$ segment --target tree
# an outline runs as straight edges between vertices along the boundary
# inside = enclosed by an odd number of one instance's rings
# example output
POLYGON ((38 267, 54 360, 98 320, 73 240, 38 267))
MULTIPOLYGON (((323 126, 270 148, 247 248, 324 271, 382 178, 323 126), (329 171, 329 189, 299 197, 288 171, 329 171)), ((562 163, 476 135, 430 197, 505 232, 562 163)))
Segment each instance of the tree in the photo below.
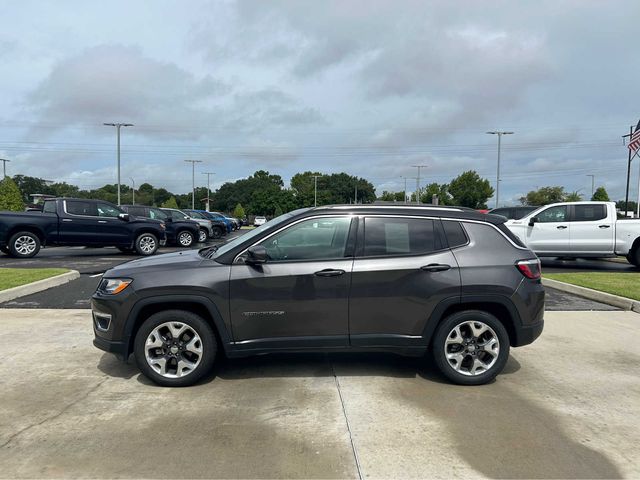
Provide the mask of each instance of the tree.
POLYGON ((46 181, 39 178, 22 175, 14 175, 13 180, 20 191, 23 200, 29 202, 31 194, 53 194, 46 181))
POLYGON ((450 185, 446 184, 439 184, 434 182, 428 185, 421 190, 420 198, 422 203, 431 204, 433 200, 433 195, 438 195, 438 205, 452 205, 452 200, 451 196, 448 190, 450 185))
POLYGON ((169 208, 178 209, 178 205, 176 200, 174 196, 171 196, 170 198, 161 204, 161 207, 165 208, 169 208))
POLYGON ((403 202, 405 201, 404 196, 405 195, 404 191, 399 192, 395 192, 383 191, 382 195, 378 197, 378 200, 390 202, 403 202))
POLYGON ((528 192, 525 197, 521 197, 520 201, 523 205, 536 206, 541 206, 553 203, 557 203, 565 201, 565 196, 564 187, 558 186, 546 186, 533 191, 528 192))
POLYGON ((274 211, 274 217, 277 217, 282 215, 283 213, 282 208, 278 205, 276 205, 276 207, 274 211))
MULTIPOLYGON (((635 212, 637 209, 637 203, 638 202, 629 200, 628 205, 628 211, 631 212, 635 212)), ((625 208, 625 202, 624 200, 620 200, 616 202, 616 208, 622 212, 624 212, 625 208)))
POLYGON ((477 209, 486 208, 486 201, 493 195, 494 190, 490 185, 489 181, 480 177, 475 171, 471 170, 463 173, 450 182, 447 190, 452 197, 451 202, 456 205, 477 209))
POLYGON ((24 211, 24 202, 20 190, 13 179, 7 176, 0 183, 0 210, 17 211, 24 211))
POLYGON ((572 202, 581 201, 582 199, 582 194, 578 193, 578 191, 574 191, 565 195, 562 201, 567 202, 572 202))
POLYGON ((610 201, 610 199, 606 190, 603 186, 597 188, 592 197, 591 200, 596 201, 610 201))
POLYGON ((233 212, 233 217, 236 218, 241 219, 245 218, 245 211, 241 204, 239 202, 234 209, 233 212))

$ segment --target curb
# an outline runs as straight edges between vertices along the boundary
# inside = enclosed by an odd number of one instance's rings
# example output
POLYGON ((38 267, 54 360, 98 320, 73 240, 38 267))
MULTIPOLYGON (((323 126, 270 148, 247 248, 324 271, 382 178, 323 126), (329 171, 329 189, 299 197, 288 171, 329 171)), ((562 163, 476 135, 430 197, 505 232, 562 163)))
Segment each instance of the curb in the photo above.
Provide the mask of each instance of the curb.
POLYGON ((632 299, 611 294, 588 288, 546 278, 542 278, 542 284, 546 287, 553 288, 564 292, 569 293, 595 301, 613 306, 629 311, 640 313, 640 302, 632 299))
POLYGON ((36 293, 55 287, 65 284, 73 280, 80 278, 80 273, 74 269, 70 271, 59 275, 16 287, 0 291, 0 303, 2 303, 13 300, 20 297, 36 293))

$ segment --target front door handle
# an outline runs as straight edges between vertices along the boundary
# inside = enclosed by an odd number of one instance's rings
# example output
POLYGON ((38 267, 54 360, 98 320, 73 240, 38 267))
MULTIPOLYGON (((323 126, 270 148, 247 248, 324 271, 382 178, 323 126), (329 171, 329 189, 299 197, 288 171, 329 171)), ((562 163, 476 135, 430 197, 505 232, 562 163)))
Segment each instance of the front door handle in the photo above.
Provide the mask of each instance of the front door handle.
POLYGON ((99 220, 98 223, 105 224, 108 222, 105 220, 99 220))
POLYGON ((420 267, 423 271, 433 272, 437 272, 449 270, 451 267, 450 265, 442 264, 429 264, 424 266, 420 267))
POLYGON ((72 222, 72 219, 69 219, 65 218, 61 220, 64 222, 72 222))
POLYGON ((334 269, 326 269, 319 271, 315 272, 316 277, 317 276, 324 277, 334 277, 343 275, 345 272, 344 270, 334 269))
POLYGON ((555 228, 560 229, 565 229, 568 227, 566 226, 560 225, 562 226, 558 226, 555 228))
POLYGON ((610 228, 610 225, 600 225, 599 228, 602 229, 610 228))

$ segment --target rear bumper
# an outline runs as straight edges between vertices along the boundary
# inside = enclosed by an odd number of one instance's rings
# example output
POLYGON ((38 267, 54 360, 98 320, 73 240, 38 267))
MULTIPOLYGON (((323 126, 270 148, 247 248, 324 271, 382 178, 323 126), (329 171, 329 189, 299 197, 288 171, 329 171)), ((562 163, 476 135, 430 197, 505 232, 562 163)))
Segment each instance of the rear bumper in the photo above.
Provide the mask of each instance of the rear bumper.
POLYGON ((513 346, 515 347, 527 345, 533 343, 541 334, 543 330, 544 326, 544 320, 541 320, 537 323, 532 325, 528 325, 520 327, 516 333, 516 337, 513 346))

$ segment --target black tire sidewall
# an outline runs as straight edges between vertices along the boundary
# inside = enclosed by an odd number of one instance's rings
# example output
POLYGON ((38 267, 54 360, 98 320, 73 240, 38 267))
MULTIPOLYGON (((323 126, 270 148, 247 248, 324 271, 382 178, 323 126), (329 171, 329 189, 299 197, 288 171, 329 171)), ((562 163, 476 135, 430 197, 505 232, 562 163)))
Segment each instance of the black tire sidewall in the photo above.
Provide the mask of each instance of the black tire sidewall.
POLYGON ((432 352, 433 358, 440 372, 453 382, 462 385, 479 385, 487 383, 493 380, 504 368, 509 357, 510 345, 508 332, 502 323, 493 315, 487 312, 476 310, 468 310, 452 314, 443 320, 439 325, 435 333, 432 344, 432 352), (475 320, 484 323, 493 329, 497 336, 500 343, 500 351, 497 361, 488 371, 476 376, 467 376, 455 371, 449 364, 445 355, 445 341, 449 332, 457 325, 470 320, 475 320))
POLYGON ((144 375, 158 385, 170 387, 183 387, 193 385, 210 373, 214 364, 217 352, 217 344, 214 331, 206 320, 191 312, 179 310, 167 310, 154 314, 144 321, 137 333, 134 342, 134 355, 138 367, 144 375), (201 338, 203 348, 203 355, 200 363, 193 372, 181 378, 165 378, 153 370, 146 361, 144 348, 146 339, 153 329, 161 324, 172 321, 188 324, 201 338))
POLYGON ((157 238, 154 234, 148 233, 143 233, 137 236, 135 243, 135 251, 140 255, 145 256, 149 256, 155 254, 159 247, 159 243, 157 238), (153 252, 148 253, 143 251, 140 247, 140 243, 141 239, 146 236, 149 236, 153 238, 155 242, 155 247, 153 251, 153 252))
POLYGON ((217 239, 221 238, 223 233, 222 231, 223 230, 218 227, 214 227, 213 230, 213 237, 211 238, 217 239))
POLYGON ((8 244, 8 248, 11 256, 18 258, 31 258, 35 256, 40 251, 41 245, 40 239, 34 233, 26 231, 18 232, 11 236, 8 244), (21 254, 15 250, 14 244, 17 239, 23 236, 28 236, 34 239, 36 244, 36 247, 33 253, 27 254, 21 254))

